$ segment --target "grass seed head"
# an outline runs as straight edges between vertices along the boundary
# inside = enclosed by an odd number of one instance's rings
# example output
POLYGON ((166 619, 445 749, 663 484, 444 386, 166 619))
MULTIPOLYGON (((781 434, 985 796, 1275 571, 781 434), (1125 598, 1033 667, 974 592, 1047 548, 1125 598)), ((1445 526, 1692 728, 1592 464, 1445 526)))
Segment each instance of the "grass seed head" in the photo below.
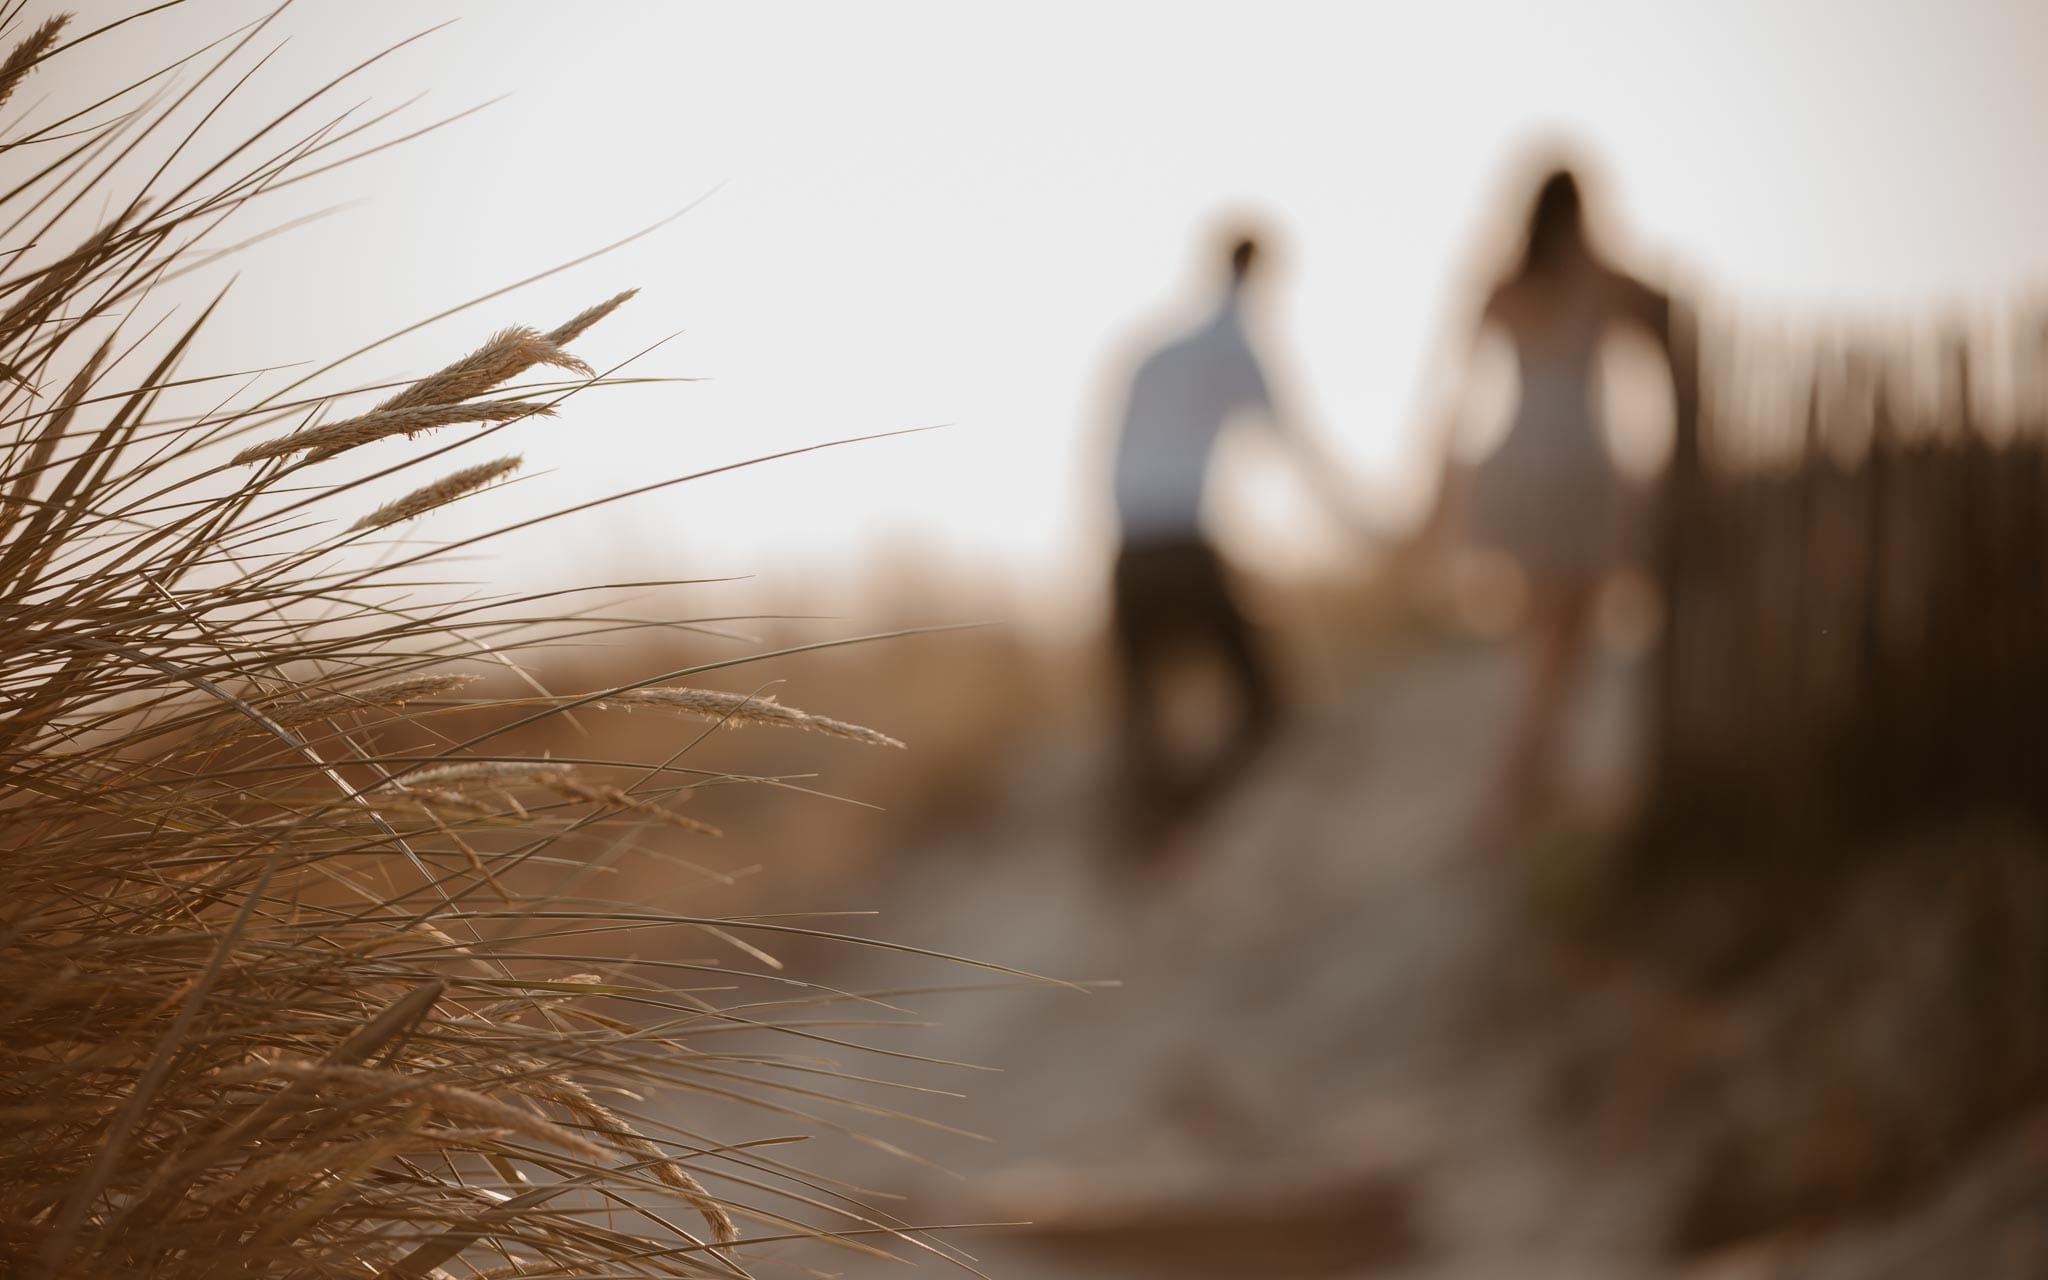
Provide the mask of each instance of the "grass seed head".
POLYGON ((4 106, 19 85, 54 45, 58 36, 69 23, 71 14, 60 14, 47 19, 30 35, 15 45, 4 61, 0 61, 0 106, 4 106))
POLYGON ((329 424, 307 428, 283 437, 245 448, 231 460, 238 466, 306 451, 312 461, 323 460, 362 445, 401 435, 410 438, 419 432, 456 424, 478 422, 499 423, 531 416, 553 416, 553 407, 537 400, 502 399, 456 404, 439 404, 380 410, 329 424))
POLYGON ((637 294, 638 289, 629 289, 618 294, 577 314, 562 325, 544 335, 545 340, 563 348, 587 331, 637 294))
POLYGON ((448 405, 482 395, 535 366, 557 367, 588 377, 594 372, 586 363, 561 348, 561 344, 526 326, 504 329, 471 354, 391 396, 376 407, 378 411, 396 411, 415 407, 448 405))
POLYGON ((419 488, 363 517, 350 527, 350 532, 381 528, 413 518, 448 504, 516 470, 524 460, 518 456, 511 456, 462 469, 429 485, 419 488))
POLYGON ((716 721, 733 728, 755 725, 791 728, 873 745, 903 749, 904 742, 870 728, 822 716, 778 703, 773 696, 679 687, 644 687, 611 692, 595 703, 596 707, 621 709, 650 708, 716 721))

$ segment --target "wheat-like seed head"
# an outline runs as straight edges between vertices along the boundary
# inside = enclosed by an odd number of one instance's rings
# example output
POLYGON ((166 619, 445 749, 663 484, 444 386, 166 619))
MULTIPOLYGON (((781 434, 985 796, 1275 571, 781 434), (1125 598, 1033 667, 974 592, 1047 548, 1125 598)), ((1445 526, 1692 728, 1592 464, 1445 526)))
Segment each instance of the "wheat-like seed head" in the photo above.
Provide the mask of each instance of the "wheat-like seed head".
POLYGON ((647 1167, 661 1182, 679 1192, 705 1220, 718 1244, 727 1245, 739 1240, 739 1232, 731 1215, 679 1161, 669 1157, 655 1144, 635 1132, 611 1110, 597 1101, 584 1087, 572 1081, 557 1079, 540 1081, 535 1090, 537 1096, 561 1106, 615 1147, 649 1162, 647 1167))
POLYGON ((406 773, 384 784, 378 790, 403 790, 446 786, 451 784, 476 783, 497 787, 524 784, 536 784, 572 773, 574 767, 544 760, 509 760, 505 761, 459 761, 406 773))
POLYGON ((20 83, 54 44, 58 35, 68 23, 71 15, 59 14, 46 20, 33 32, 14 47, 0 66, 0 106, 4 106, 20 83))
POLYGON ((442 765, 397 776, 374 789, 377 793, 399 793, 418 804, 481 814, 490 811, 477 798, 457 789, 464 784, 476 785, 499 794, 516 807, 506 789, 517 786, 530 786, 550 791, 562 798, 634 812, 682 830, 715 837, 723 833, 716 827, 636 796, 614 785, 585 781, 573 765, 542 761, 468 761, 442 765))
POLYGON ((723 832, 715 826, 676 812, 670 808, 640 799, 615 786, 587 783, 565 774, 542 780, 542 784, 565 798, 617 808, 650 817, 677 829, 714 837, 721 836, 723 832))
POLYGON ((465 468, 429 485, 419 488, 363 517, 350 527, 350 532, 380 528, 419 516, 464 496, 518 468, 524 459, 515 455, 465 468))
POLYGON ((536 365, 556 366, 588 377, 593 372, 589 366, 534 329, 523 326, 502 330, 470 355, 407 387, 376 406, 376 411, 392 411, 414 407, 450 404, 483 394, 536 365))
POLYGON ((351 710, 396 708, 417 700, 438 696, 473 683, 481 677, 460 673, 421 673, 378 682, 351 690, 315 695, 298 702, 279 704, 265 709, 265 715, 279 724, 292 725, 330 717, 351 710))
POLYGON ((546 340, 558 346, 564 346, 574 340, 637 294, 638 289, 629 289, 618 294, 577 314, 568 321, 543 335, 546 340))
MULTIPOLYGON (((460 673, 420 673, 377 682, 350 690, 315 694, 296 701, 278 702, 262 709, 263 716, 278 727, 290 727, 330 718, 349 711, 399 708, 413 701, 439 696, 474 683, 480 676, 460 673)), ((194 741, 196 745, 211 745, 225 739, 260 730, 262 726, 243 718, 234 723, 211 731, 194 741)))
POLYGON ((377 411, 325 425, 308 428, 274 440, 245 448, 231 460, 240 465, 307 451, 312 461, 324 460, 349 449, 398 435, 411 436, 421 431, 469 422, 503 422, 531 416, 553 416, 553 407, 541 401, 511 399, 415 406, 377 411))
POLYGON ((772 696, 743 694, 696 688, 668 687, 644 687, 609 693, 593 704, 600 709, 648 707, 718 721, 735 728, 750 724, 792 728, 869 744, 903 749, 904 742, 870 728, 806 712, 777 702, 772 696))

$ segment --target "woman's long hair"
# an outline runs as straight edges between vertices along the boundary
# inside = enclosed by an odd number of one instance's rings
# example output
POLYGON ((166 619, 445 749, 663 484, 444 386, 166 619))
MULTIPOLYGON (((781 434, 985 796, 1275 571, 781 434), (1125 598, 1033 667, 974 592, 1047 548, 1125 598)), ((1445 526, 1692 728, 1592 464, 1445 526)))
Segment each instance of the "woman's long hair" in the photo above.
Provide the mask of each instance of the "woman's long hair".
POLYGON ((1516 277, 1522 278, 1553 268, 1583 243, 1583 208, 1579 181, 1569 169, 1557 169, 1549 174, 1539 188, 1530 212, 1524 253, 1516 277))

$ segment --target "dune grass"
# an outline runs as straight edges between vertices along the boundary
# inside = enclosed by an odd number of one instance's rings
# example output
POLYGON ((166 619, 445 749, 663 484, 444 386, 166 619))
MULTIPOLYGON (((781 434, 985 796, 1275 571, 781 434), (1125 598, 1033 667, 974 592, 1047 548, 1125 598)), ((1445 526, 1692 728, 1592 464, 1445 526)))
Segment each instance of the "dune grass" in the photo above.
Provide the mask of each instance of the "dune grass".
MULTIPOLYGON (((297 179, 380 147, 345 117, 316 118, 323 89, 177 186, 134 159, 199 145, 174 122, 251 85, 262 24, 185 63, 188 87, 112 86, 94 107, 44 126, 0 130, 0 726, 0 1273, 27 1277, 744 1275, 765 1242, 832 1237, 847 1248, 953 1252, 784 1158, 788 1140, 893 1113, 843 1094, 859 1025, 897 1015, 883 1001, 813 988, 775 971, 757 942, 812 930, 786 921, 722 920, 584 897, 592 867, 716 834, 686 812, 690 792, 721 775, 689 764, 689 751, 715 724, 781 726, 890 745, 884 734, 761 699, 691 690, 692 670, 622 673, 611 685, 563 694, 534 685, 523 660, 546 645, 650 626, 581 607, 577 592, 466 596, 418 589, 447 554, 488 540, 407 543, 415 522, 455 502, 509 502, 491 489, 519 463, 488 442, 506 423, 571 412, 574 396, 608 381, 570 348, 630 295, 611 298, 553 328, 506 329, 423 378, 327 395, 303 380, 260 399, 181 411, 207 377, 184 366, 213 310, 147 323, 142 302, 213 248, 232 216, 297 179), (569 715, 593 726, 633 705, 706 718, 656 760, 523 759, 503 746, 524 725, 569 715), (605 959, 585 939, 626 930, 671 932, 658 962, 605 959), (760 1118, 738 1141, 696 1121, 716 1108, 760 1118), (364 495, 401 471, 421 483, 381 506, 364 495), (518 387, 538 370, 568 381, 518 387)), ((48 67, 90 76, 94 33, 59 16, 37 27, 19 5, 0 10, 14 46, 0 66, 0 105, 48 67)))

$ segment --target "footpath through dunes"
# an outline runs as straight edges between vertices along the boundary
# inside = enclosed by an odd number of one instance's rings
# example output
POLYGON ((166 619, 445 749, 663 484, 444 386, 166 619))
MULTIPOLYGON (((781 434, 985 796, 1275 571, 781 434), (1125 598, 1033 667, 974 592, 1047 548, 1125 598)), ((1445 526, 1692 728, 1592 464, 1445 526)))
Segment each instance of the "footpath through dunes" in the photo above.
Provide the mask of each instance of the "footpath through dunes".
MULTIPOLYGON (((1531 926, 1532 906, 1559 891, 1506 860, 1475 855, 1465 842, 1513 687, 1505 654, 1449 645, 1387 658, 1342 704, 1303 714, 1186 848, 1177 873, 1147 880, 1118 875, 1105 831, 1102 751, 1037 747, 1020 758, 1006 804, 983 824, 905 852, 867 881, 834 887, 839 903, 878 912, 849 930, 1101 987, 1013 984, 885 951, 835 949, 802 956, 803 976, 847 992, 898 993, 831 1024, 830 1035, 933 1061, 877 1060, 817 1043, 813 1063, 942 1092, 847 1086, 873 1113, 836 1115, 871 1142, 792 1118, 788 1131, 810 1133, 806 1165, 852 1184, 893 1220, 924 1224, 1030 1223, 939 1233, 996 1280, 1158 1276, 1244 1280, 1347 1276, 1545 1280, 1996 1277, 2048 1275, 2048 1237, 2025 1241, 2026 1189, 2048 1192, 2048 1127, 2003 1138, 1938 1191, 1886 1220, 1823 1234, 1785 1232, 1687 1265, 1666 1260, 1662 1247, 1711 1121, 1692 1097, 1689 1013, 1644 974, 1577 968, 1531 926), (1591 1053, 1605 1056, 1600 1098, 1560 1105, 1591 1053), (916 994, 946 980, 996 988, 916 994)), ((1636 670, 1614 662, 1599 671, 1576 728, 1574 769, 1593 808, 1624 790, 1634 744, 1636 670)), ((787 1261, 851 1277, 902 1275, 901 1263, 794 1245, 787 1261)), ((1543 839, 1551 863, 1569 861, 1570 836, 1543 839)), ((908 1251, 923 1270, 952 1272, 940 1256, 908 1251)))
MULTIPOLYGON (((1066 979, 1118 982, 1086 993, 1048 987, 895 998, 933 1025, 868 1041, 926 1056, 997 1067, 1000 1075, 933 1066, 894 1075, 967 1096, 873 1099, 984 1137, 979 1141, 877 1121, 869 1129, 944 1168, 940 1171, 852 1142, 815 1162, 863 1185, 908 1191, 889 1211, 910 1222, 1032 1222, 950 1236, 1002 1280, 1158 1274, 1259 1277, 1365 1274, 1598 1277, 1642 1275, 1657 1184, 1643 1172, 1565 1168, 1541 1116, 1556 1038, 1503 999, 1517 963, 1516 884, 1465 846, 1512 676, 1499 653, 1449 648, 1391 663, 1343 705, 1304 715, 1188 845, 1177 872, 1154 880, 1119 876, 1104 831, 1101 755, 1048 751, 1026 762, 1005 811, 982 827, 904 854, 866 895, 876 934, 1066 979)), ((1612 779, 1628 749, 1627 672, 1604 670, 1581 726, 1582 774, 1612 779)), ((844 990, 885 990, 931 980, 930 969, 884 953, 859 953, 821 977, 844 990)), ((840 1256, 826 1268, 864 1277, 897 1265, 840 1256)))

